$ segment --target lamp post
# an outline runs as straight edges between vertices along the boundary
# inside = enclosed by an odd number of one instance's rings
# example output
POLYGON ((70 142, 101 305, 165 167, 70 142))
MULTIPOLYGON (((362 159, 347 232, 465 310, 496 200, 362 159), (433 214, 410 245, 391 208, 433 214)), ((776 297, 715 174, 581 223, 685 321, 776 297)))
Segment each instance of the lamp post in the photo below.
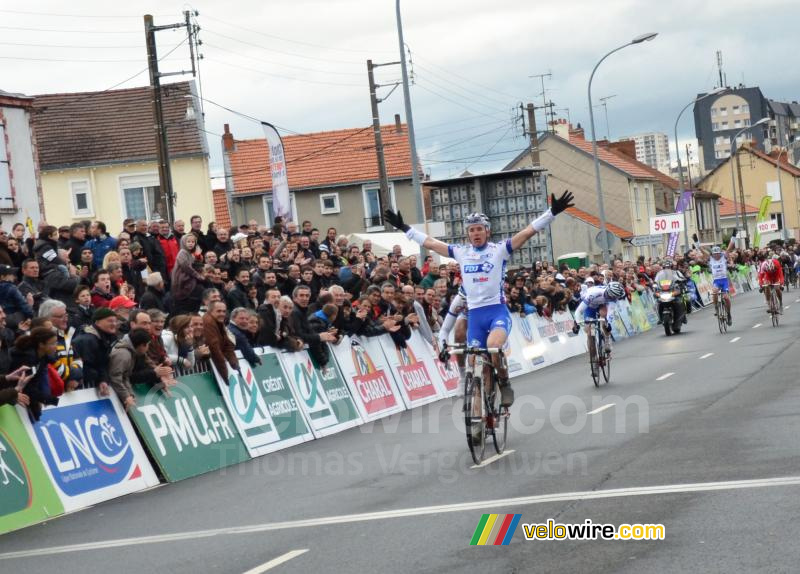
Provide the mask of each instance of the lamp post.
POLYGON ((588 98, 594 161, 596 184, 596 190, 598 205, 598 213, 600 221, 601 237, 601 241, 603 252, 603 259, 605 263, 610 264, 610 252, 607 235, 607 227, 606 223, 600 175, 600 170, 593 112, 593 105, 591 89, 594 76, 598 68, 603 61, 612 54, 629 46, 642 43, 654 39, 658 33, 648 33, 636 37, 629 42, 610 51, 601 58, 594 67, 590 76, 588 87, 588 98))
MULTIPOLYGON (((765 117, 754 124, 745 127, 734 134, 731 138, 731 153, 730 157, 731 167, 732 195, 734 203, 734 208, 736 213, 737 231, 740 224, 739 210, 737 206, 735 176, 734 167, 734 163, 738 158, 738 149, 736 145, 737 138, 743 133, 750 130, 755 127, 770 121, 770 117, 765 117)), ((742 208, 742 212, 741 223, 743 224, 745 233, 747 232, 746 223, 746 211, 743 205, 742 208)))
MULTIPOLYGON (((708 93, 696 98, 690 102, 679 112, 674 125, 674 139, 678 166, 679 182, 679 201, 683 194, 685 189, 684 177, 683 177, 677 131, 678 124, 683 113, 692 105, 704 99, 725 91, 725 88, 720 87, 708 93)), ((685 221, 684 228, 684 237, 685 249, 689 249, 688 232, 688 221, 685 221)), ((688 182, 691 188, 691 181, 688 182)))

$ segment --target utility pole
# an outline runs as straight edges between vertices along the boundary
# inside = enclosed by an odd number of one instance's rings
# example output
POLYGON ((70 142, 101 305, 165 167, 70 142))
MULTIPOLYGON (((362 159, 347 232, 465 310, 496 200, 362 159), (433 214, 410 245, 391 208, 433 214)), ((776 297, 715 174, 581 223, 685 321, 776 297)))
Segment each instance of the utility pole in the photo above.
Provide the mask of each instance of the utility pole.
POLYGON ((391 206, 389 194, 389 183, 386 169, 378 106, 379 101, 376 94, 377 86, 375 83, 373 69, 378 66, 373 64, 372 60, 367 60, 367 65, 373 130, 379 174, 379 214, 376 222, 370 221, 367 227, 371 227, 383 222, 383 213, 385 209, 391 206))
MULTIPOLYGON (((738 152, 735 157, 739 191, 742 225, 745 232, 745 243, 744 248, 748 249, 750 244, 750 238, 747 226, 747 212, 744 193, 741 169, 741 165, 738 152)), ((733 193, 737 193, 735 189, 733 193)))
POLYGON ((540 157, 537 130, 535 116, 535 107, 531 102, 526 105, 529 130, 528 134, 530 138, 530 152, 532 164, 535 167, 540 166, 540 157))
MULTIPOLYGON (((554 131, 554 128, 549 127, 548 116, 548 104, 545 86, 544 82, 545 78, 552 79, 552 72, 548 71, 548 73, 542 74, 538 74, 529 76, 529 78, 539 79, 541 82, 542 92, 541 94, 543 99, 542 106, 545 116, 545 126, 547 131, 554 131)), ((553 104, 554 103, 550 102, 550 112, 552 116, 551 120, 554 119, 554 113, 552 110, 553 104)))
POLYGON ((158 26, 153 25, 153 16, 148 14, 144 16, 144 23, 150 83, 153 93, 153 112, 160 190, 165 200, 167 211, 166 216, 171 227, 174 222, 175 196, 172 184, 167 135, 167 128, 164 118, 161 78, 173 75, 196 74, 194 55, 192 46, 194 30, 190 22, 190 11, 184 11, 185 22, 158 26), (170 30, 186 27, 192 59, 192 71, 185 71, 165 73, 160 72, 158 66, 157 46, 155 32, 163 30, 170 30))

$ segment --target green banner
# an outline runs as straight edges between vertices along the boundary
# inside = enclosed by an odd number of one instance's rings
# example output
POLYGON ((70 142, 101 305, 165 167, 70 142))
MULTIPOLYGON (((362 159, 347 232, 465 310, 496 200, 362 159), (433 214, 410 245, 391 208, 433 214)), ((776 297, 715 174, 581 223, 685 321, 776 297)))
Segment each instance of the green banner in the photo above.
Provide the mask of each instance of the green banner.
POLYGON ((278 355, 275 353, 259 354, 261 364, 252 369, 255 379, 279 438, 278 442, 269 449, 282 448, 307 440, 311 440, 313 436, 296 401, 290 385, 283 372, 278 355))
POLYGON ((64 509, 39 457, 21 421, 15 407, 8 405, 0 407, 0 534, 23 527, 63 514, 64 509))
POLYGON ((147 385, 133 385, 138 406, 129 412, 150 452, 166 479, 171 482, 194 476, 248 460, 249 456, 227 408, 223 403, 218 387, 211 372, 180 377, 178 385, 170 389, 170 396, 147 385))
POLYGON ((320 369, 307 352, 284 352, 280 354, 280 359, 293 386, 293 390, 299 404, 316 437, 325 436, 359 424, 361 420, 347 386, 340 374, 335 361, 331 361, 325 368, 320 369))
POLYGON ((630 308, 630 314, 631 322, 635 330, 640 333, 651 329, 651 325, 648 319, 645 307, 638 293, 633 293, 631 297, 630 308))

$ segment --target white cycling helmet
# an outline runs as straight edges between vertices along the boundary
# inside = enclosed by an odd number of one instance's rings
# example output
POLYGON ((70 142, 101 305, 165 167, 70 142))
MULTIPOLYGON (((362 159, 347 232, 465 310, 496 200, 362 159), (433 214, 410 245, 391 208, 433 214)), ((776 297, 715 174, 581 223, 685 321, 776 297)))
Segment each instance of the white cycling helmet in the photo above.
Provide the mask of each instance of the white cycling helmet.
POLYGON ((711 253, 714 254, 721 254, 722 252, 721 248, 718 246, 714 246, 713 248, 712 246, 711 253))
POLYGON ((485 226, 487 230, 490 229, 490 223, 489 219, 486 215, 482 213, 475 212, 468 215, 465 219, 464 223, 465 229, 472 225, 481 225, 485 226))
POLYGON ((611 281, 606 287, 605 292, 605 298, 612 300, 617 300, 622 299, 625 295, 625 290, 621 283, 615 281, 611 281))

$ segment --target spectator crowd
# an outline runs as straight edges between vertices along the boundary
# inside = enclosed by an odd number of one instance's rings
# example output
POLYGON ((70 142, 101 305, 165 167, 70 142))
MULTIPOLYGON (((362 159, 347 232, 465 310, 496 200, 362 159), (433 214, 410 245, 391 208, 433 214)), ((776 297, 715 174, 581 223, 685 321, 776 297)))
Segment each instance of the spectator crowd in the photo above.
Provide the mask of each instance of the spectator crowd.
MULTIPOLYGON (((455 262, 436 264, 429 255, 422 262, 396 245, 387 255, 376 256, 370 239, 355 245, 333 227, 322 233, 309 222, 278 221, 270 228, 253 221, 229 230, 192 216, 187 227, 180 219, 172 225, 162 221, 124 220, 121 232, 112 235, 102 221, 87 221, 57 228, 42 221, 35 234, 18 222, 8 232, 0 226, 0 402, 27 406, 33 420, 38 420, 43 405, 56 404, 61 393, 92 387, 102 396, 115 392, 126 407, 137 404, 131 385, 142 382, 168 391, 181 373, 208 368, 210 361, 224 378, 239 366, 235 350, 253 365, 260 361, 254 349, 265 345, 292 352, 306 348, 317 365, 324 368, 331 360, 327 343, 337 344, 344 335, 375 336, 387 334, 402 348, 415 329, 432 345, 463 279, 455 262)), ((613 280, 622 282, 629 294, 650 289, 661 264, 641 257, 636 262, 622 261, 573 269, 544 262, 509 272, 505 283, 507 305, 512 313, 551 316, 555 311, 576 309, 584 288, 613 280)), ((707 266, 708 254, 694 249, 674 261, 686 276, 707 266)), ((732 261, 747 265, 759 256, 753 250, 733 251, 732 261)))

